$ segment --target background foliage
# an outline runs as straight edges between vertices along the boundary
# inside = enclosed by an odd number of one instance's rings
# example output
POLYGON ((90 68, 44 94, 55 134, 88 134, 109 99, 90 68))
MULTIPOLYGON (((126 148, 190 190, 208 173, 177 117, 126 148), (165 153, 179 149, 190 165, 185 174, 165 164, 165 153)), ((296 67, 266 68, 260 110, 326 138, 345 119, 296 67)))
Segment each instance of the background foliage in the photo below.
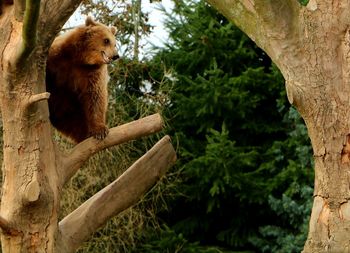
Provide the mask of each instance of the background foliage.
MULTIPOLYGON (((175 167, 135 206, 113 219, 79 250, 80 253, 96 252, 195 253, 238 252, 300 252, 306 238, 307 224, 311 209, 313 169, 311 150, 305 126, 298 113, 287 103, 282 76, 264 52, 257 48, 254 43, 232 24, 203 1, 174 1, 175 7, 171 13, 166 13, 165 25, 169 35, 169 41, 151 58, 139 60, 139 56, 135 57, 134 42, 136 30, 139 37, 145 36, 153 29, 148 23, 148 13, 141 13, 138 22, 134 21, 135 1, 105 2, 107 1, 84 1, 81 13, 91 13, 101 22, 117 26, 119 45, 123 59, 111 66, 109 126, 119 125, 159 111, 166 120, 167 130, 177 147, 178 161, 175 167)), ((163 133, 109 149, 93 157, 67 185, 62 203, 62 218, 72 210, 117 177, 160 138, 163 133)), ((64 149, 70 145, 57 134, 56 138, 64 149)))
MULTIPOLYGON (((176 1, 173 12, 167 13, 165 23, 170 39, 152 58, 139 60, 133 56, 133 44, 129 41, 135 31, 131 14, 133 3, 123 2, 124 7, 103 6, 100 2, 86 2, 86 11, 93 11, 102 22, 120 26, 118 37, 122 47, 126 49, 123 60, 112 68, 110 115, 110 125, 117 125, 157 111, 162 113, 167 120, 168 130, 178 148, 178 163, 159 186, 153 189, 140 204, 111 221, 109 225, 97 234, 94 240, 86 244, 81 252, 201 252, 300 252, 306 236, 308 218, 311 208, 312 184, 312 170, 311 151, 305 127, 297 112, 287 103, 282 76, 264 52, 232 24, 203 1, 176 1)), ((82 171, 71 183, 72 190, 67 190, 67 199, 77 191, 82 199, 113 179, 149 147, 153 140, 149 138, 108 151, 87 164, 88 176, 82 171)), ((145 36, 151 29, 147 24, 147 14, 141 14, 139 36, 145 36)), ((66 204, 66 211, 72 204, 66 204)))
MULTIPOLYGON (((179 142, 179 160, 176 169, 180 174, 177 184, 180 194, 169 202, 167 211, 157 214, 170 229, 190 242, 196 242, 200 245, 215 246, 219 251, 290 252, 300 252, 306 237, 307 222, 311 208, 312 184, 312 170, 311 151, 306 129, 297 112, 287 104, 282 76, 269 59, 250 39, 204 2, 176 1, 174 12, 167 15, 166 26, 170 33, 170 41, 152 60, 153 64, 164 64, 168 68, 173 69, 176 81, 170 94, 170 104, 166 110, 171 132, 179 142)), ((159 240, 165 239, 160 235, 159 240)))

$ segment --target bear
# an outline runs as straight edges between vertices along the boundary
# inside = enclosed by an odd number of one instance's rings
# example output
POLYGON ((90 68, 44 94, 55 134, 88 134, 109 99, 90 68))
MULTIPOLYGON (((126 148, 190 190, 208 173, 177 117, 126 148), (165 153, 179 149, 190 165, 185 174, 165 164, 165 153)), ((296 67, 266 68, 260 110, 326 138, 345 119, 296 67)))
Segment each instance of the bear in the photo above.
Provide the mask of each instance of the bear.
POLYGON ((107 136, 109 131, 106 125, 106 119, 108 99, 108 90, 107 86, 109 79, 107 65, 113 61, 119 58, 116 47, 116 41, 115 37, 116 31, 116 27, 109 27, 92 19, 91 17, 87 17, 84 25, 79 26, 55 38, 49 50, 46 67, 46 88, 50 95, 48 101, 50 120, 52 125, 61 133, 76 143, 80 142, 87 138, 92 136, 99 140, 103 139, 107 136))

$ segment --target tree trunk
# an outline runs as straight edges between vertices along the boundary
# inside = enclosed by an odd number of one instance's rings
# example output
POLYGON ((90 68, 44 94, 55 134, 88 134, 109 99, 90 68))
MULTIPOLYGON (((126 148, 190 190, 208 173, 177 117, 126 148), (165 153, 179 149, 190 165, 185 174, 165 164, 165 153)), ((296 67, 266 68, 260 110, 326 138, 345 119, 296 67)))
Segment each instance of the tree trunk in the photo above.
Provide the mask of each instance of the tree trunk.
POLYGON ((3 123, 4 156, 3 167, 3 185, 0 214, 3 219, 7 221, 10 231, 4 231, 1 237, 2 252, 54 252, 54 241, 57 229, 57 212, 59 204, 58 198, 60 191, 57 182, 58 177, 55 164, 56 159, 48 119, 47 103, 39 99, 35 102, 35 94, 44 94, 43 98, 45 99, 45 85, 44 70, 45 62, 37 49, 28 60, 39 59, 30 63, 23 61, 20 66, 14 66, 13 56, 16 52, 18 39, 13 38, 20 33, 21 28, 15 20, 9 18, 1 23, 1 30, 9 28, 9 31, 0 31, 1 36, 8 35, 1 38, 1 68, 0 87, 1 91, 0 98, 3 123))
POLYGON ((136 165, 129 168, 124 176, 107 186, 106 190, 93 196, 91 201, 87 205, 92 204, 102 212, 87 211, 83 208, 75 210, 73 215, 67 217, 60 226, 58 220, 61 192, 64 185, 90 156, 105 148, 160 131, 163 124, 161 117, 157 114, 111 129, 107 137, 101 141, 90 138, 78 144, 68 153, 63 153, 57 148, 52 136, 47 101, 50 94, 45 91, 45 68, 48 49, 55 35, 80 2, 76 0, 16 0, 13 5, 6 5, 0 0, 0 102, 3 124, 4 142, 3 180, 0 212, 1 244, 3 253, 24 253, 28 252, 65 253, 75 252, 79 245, 110 218, 134 204, 165 172, 167 168, 175 162, 176 156, 168 137, 165 137, 139 160, 136 165), (91 224, 88 228, 78 220, 98 220, 98 223, 91 224), (70 228, 79 226, 79 236, 72 234, 70 228), (104 212, 102 207, 109 205, 108 213, 104 212), (135 193, 131 197, 126 187, 135 193), (124 178, 128 178, 128 184, 123 183, 124 178), (144 175, 141 179, 138 174, 144 175))
POLYGON ((212 4, 233 21, 257 43, 262 49, 266 51, 282 72, 286 82, 286 87, 289 101, 298 109, 306 123, 314 152, 315 166, 315 178, 314 201, 309 228, 308 238, 303 253, 314 252, 350 252, 350 242, 348 238, 350 233, 350 96, 350 3, 344 0, 332 1, 310 0, 306 7, 299 4, 297 0, 227 0, 223 1, 215 0, 208 0, 212 4))

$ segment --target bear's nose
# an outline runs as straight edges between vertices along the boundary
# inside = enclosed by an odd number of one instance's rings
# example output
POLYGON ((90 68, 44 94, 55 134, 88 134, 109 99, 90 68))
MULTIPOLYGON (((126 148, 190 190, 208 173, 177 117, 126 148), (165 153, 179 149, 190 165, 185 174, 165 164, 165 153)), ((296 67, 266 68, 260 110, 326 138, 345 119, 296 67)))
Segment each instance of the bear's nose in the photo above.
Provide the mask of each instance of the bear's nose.
POLYGON ((112 60, 116 60, 120 58, 118 54, 114 55, 114 57, 113 55, 112 60))

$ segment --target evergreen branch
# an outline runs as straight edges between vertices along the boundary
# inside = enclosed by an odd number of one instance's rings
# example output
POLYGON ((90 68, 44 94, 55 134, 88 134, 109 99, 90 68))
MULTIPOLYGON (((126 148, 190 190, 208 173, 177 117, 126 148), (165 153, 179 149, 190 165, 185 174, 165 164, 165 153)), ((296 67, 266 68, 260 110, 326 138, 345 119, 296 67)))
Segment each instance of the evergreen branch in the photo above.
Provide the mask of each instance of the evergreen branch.
POLYGON ((165 136, 151 149, 144 155, 140 158, 116 180, 97 193, 75 210, 63 219, 59 224, 59 245, 64 248, 59 251, 68 253, 73 252, 99 228, 107 222, 112 217, 118 214, 136 203, 146 191, 150 189, 165 173, 176 161, 176 154, 170 141, 169 136, 165 136))
POLYGON ((71 150, 70 154, 66 155, 63 159, 62 164, 62 184, 65 184, 77 171, 86 160, 96 153, 106 148, 116 145, 148 135, 157 132, 161 130, 163 126, 163 122, 161 116, 158 114, 154 114, 135 121, 116 127, 110 129, 109 133, 105 139, 101 141, 94 139, 96 138, 91 137, 78 144, 71 150))

